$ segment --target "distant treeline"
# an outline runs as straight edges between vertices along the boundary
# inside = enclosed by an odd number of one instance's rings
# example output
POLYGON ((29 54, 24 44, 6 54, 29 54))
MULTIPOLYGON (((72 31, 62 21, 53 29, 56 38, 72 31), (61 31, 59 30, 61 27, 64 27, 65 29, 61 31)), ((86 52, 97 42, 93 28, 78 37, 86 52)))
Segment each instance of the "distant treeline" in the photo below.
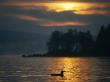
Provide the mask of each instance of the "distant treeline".
POLYGON ((69 29, 71 30, 69 30, 65 33, 60 31, 56 31, 52 32, 51 36, 48 42, 47 43, 48 50, 47 55, 50 56, 110 56, 109 53, 110 55, 110 23, 107 27, 101 26, 101 27, 98 34, 96 38, 96 40, 94 40, 92 34, 91 35, 90 31, 86 31, 86 32, 69 29))

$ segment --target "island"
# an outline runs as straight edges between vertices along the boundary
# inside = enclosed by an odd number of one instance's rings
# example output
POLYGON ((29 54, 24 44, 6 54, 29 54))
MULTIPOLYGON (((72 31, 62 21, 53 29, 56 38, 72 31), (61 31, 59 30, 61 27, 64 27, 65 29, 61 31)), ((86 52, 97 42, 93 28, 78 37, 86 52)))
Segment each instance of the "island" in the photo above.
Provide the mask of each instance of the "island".
POLYGON ((40 53, 34 54, 36 53, 32 54, 25 54, 21 56, 24 57, 78 57, 76 56, 84 57, 99 56, 97 57, 106 56, 110 56, 110 24, 109 24, 106 26, 102 25, 100 28, 98 35, 97 35, 95 39, 89 30, 88 30, 84 32, 85 31, 79 31, 75 29, 70 29, 66 32, 56 31, 52 32, 52 33, 49 40, 48 39, 47 46, 48 50, 47 53, 41 54, 40 53))

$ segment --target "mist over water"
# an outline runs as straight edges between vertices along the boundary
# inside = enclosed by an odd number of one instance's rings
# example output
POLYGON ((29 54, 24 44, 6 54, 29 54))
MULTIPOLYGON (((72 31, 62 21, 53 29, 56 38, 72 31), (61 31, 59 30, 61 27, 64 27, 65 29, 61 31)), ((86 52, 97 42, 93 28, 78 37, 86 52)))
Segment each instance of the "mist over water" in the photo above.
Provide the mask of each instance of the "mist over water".
POLYGON ((92 57, 94 58, 82 57, 83 58, 78 57, 74 58, 60 57, 61 58, 49 57, 50 58, 46 57, 28 58, 23 58, 19 56, 9 55, 2 56, 4 55, 0 56, 0 82, 109 82, 110 80, 110 62, 109 58, 100 58, 92 57), (56 76, 51 76, 51 74, 56 73, 54 74, 58 73, 59 74, 61 70, 65 70, 64 77, 56 76))

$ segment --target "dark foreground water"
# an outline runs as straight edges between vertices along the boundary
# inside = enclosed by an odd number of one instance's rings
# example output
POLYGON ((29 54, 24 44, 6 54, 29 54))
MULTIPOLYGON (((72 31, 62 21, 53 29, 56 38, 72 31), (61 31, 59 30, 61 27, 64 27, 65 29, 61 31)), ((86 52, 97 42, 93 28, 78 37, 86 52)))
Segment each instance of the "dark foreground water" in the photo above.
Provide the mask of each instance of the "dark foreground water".
POLYGON ((65 57, 59 58, 52 58, 48 57, 40 58, 23 58, 19 56, 10 56, 4 55, 6 56, 0 56, 0 82, 110 82, 110 62, 109 58, 94 58, 96 57, 90 58, 79 58, 81 57, 73 58, 69 58, 65 57), (62 77, 50 76, 51 73, 58 73, 62 70, 68 71, 64 73, 64 77, 62 77))

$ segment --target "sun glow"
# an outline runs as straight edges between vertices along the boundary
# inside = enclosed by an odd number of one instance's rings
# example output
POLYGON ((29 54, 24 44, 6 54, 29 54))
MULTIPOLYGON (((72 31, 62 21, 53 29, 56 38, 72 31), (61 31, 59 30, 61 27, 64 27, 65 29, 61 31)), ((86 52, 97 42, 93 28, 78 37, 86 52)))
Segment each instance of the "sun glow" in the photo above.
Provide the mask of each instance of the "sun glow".
POLYGON ((73 12, 75 14, 80 14, 84 15, 89 14, 89 15, 94 14, 109 14, 110 12, 102 10, 103 11, 97 10, 98 8, 102 9, 106 7, 106 6, 110 7, 110 4, 108 3, 109 4, 105 3, 106 4, 98 3, 90 3, 76 2, 51 2, 53 3, 49 3, 41 4, 45 6, 48 11, 53 11, 58 12, 69 11, 73 12))
POLYGON ((51 11, 61 12, 64 11, 70 11, 74 10, 75 7, 78 7, 78 4, 73 3, 69 2, 58 2, 54 3, 48 3, 44 5, 47 6, 48 10, 51 11))
POLYGON ((55 2, 57 1, 52 1, 50 2, 44 2, 32 3, 34 2, 30 3, 26 2, 28 3, 3 3, 1 4, 0 2, 0 6, 4 6, 13 7, 19 8, 27 10, 41 10, 45 11, 44 10, 48 12, 49 11, 53 11, 59 13, 59 12, 70 11, 75 14, 86 15, 91 15, 95 14, 100 15, 106 15, 104 14, 110 15, 110 11, 108 10, 106 10, 106 8, 110 8, 110 3, 98 3, 90 2, 92 3, 88 2, 75 2, 69 1, 71 2, 65 1, 61 1, 63 2, 59 1, 55 2))
POLYGON ((63 3, 65 4, 61 4, 62 8, 64 8, 64 10, 72 10, 74 8, 74 4, 68 3, 63 3))

